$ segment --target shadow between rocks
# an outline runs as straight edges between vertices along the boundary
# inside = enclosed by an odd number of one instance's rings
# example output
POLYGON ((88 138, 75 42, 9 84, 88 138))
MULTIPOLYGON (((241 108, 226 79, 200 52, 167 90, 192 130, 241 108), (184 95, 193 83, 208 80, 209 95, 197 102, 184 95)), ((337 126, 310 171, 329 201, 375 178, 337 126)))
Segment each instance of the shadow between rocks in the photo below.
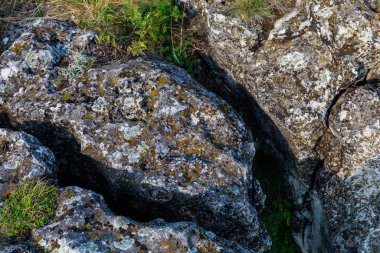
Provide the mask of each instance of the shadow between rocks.
MULTIPOLYGON (((309 249, 313 247, 321 252, 327 252, 328 236, 324 219, 323 214, 319 213, 315 206, 318 201, 317 196, 314 190, 314 183, 322 161, 318 160, 313 160, 301 161, 301 164, 309 164, 312 172, 310 181, 306 184, 302 181, 297 169, 297 163, 300 164, 290 149, 287 141, 270 117, 265 113, 252 96, 243 85, 236 83, 232 76, 224 70, 218 66, 219 65, 206 55, 200 54, 201 63, 195 78, 209 90, 223 98, 226 101, 239 113, 252 131, 255 142, 256 150, 256 154, 254 158, 253 176, 258 178, 267 197, 266 204, 270 207, 277 204, 278 196, 282 196, 286 198, 284 201, 293 214, 291 229, 285 228, 278 228, 283 230, 280 235, 273 235, 273 223, 268 222, 268 208, 263 211, 261 215, 265 225, 269 231, 271 236, 279 236, 288 240, 292 237, 297 238, 298 246, 304 250, 309 249), (279 186, 275 186, 271 189, 274 184, 282 184, 279 186)), ((297 249, 293 242, 288 242, 283 241, 283 245, 277 245, 273 244, 271 252, 292 252, 297 249), (284 251, 283 246, 287 244, 291 246, 291 251, 284 251)), ((283 215, 281 212, 272 214, 274 218, 283 215)), ((255 196, 254 191, 250 196, 255 196)), ((251 201, 255 202, 254 197, 251 201)))

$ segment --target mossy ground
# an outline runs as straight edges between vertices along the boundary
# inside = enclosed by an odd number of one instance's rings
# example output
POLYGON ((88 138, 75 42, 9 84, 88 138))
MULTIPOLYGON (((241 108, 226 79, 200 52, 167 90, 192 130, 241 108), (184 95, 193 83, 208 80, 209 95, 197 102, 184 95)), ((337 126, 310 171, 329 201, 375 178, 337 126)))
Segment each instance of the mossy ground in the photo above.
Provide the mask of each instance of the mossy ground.
POLYGON ((262 151, 260 151, 255 155, 254 170, 255 176, 259 179, 264 192, 266 196, 265 208, 261 214, 261 218, 272 240, 272 246, 268 253, 299 253, 300 251, 298 247, 295 243, 292 237, 292 223, 293 225, 292 217, 292 204, 289 191, 286 186, 284 175, 280 164, 274 158, 269 156, 262 151))

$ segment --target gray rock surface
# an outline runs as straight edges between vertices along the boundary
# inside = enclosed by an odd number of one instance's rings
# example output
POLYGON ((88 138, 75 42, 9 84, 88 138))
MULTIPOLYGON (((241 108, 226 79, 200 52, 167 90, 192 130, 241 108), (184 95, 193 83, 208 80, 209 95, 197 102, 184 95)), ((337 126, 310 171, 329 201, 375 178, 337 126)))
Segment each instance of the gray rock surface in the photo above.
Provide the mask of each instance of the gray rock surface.
MULTIPOLYGON (((260 25, 248 25, 240 20, 231 16, 228 7, 231 1, 180 0, 190 11, 195 29, 207 42, 205 53, 220 68, 226 72, 233 81, 231 85, 242 85, 254 99, 282 135, 288 145, 293 160, 285 165, 289 173, 289 181, 292 185, 294 198, 299 210, 296 214, 301 221, 296 234, 297 241, 304 252, 378 252, 377 240, 379 221, 379 195, 377 190, 379 177, 377 160, 379 135, 378 124, 376 120, 379 116, 376 93, 365 92, 360 88, 356 88, 379 79, 380 32, 379 15, 373 9, 374 1, 335 0, 329 1, 313 0, 297 1, 294 9, 274 22, 273 27, 267 27, 260 25), (353 103, 351 110, 358 115, 351 124, 337 123, 334 112, 334 105, 342 100, 341 94, 356 96, 359 90, 364 96, 353 103), (357 128, 358 121, 362 120, 368 130, 357 128), (370 110, 372 121, 365 120, 370 110), (315 181, 321 182, 317 189, 316 185, 315 181), (322 168, 319 164, 324 159, 322 168), (322 173, 316 174, 317 169, 322 173)), ((284 145, 275 142, 277 135, 268 132, 269 138, 279 146, 284 145)), ((268 128, 266 123, 262 122, 261 128, 268 128)))
POLYGON ((201 226, 229 239, 237 241, 254 252, 261 252, 270 246, 270 240, 257 216, 263 205, 264 199, 259 185, 251 176, 252 159, 255 152, 250 131, 227 103, 206 90, 181 69, 167 63, 137 59, 123 63, 115 62, 92 69, 67 81, 62 76, 90 44, 94 35, 57 21, 37 20, 0 56, 0 110, 8 116, 15 127, 31 132, 55 152, 61 164, 67 164, 65 173, 79 181, 87 181, 88 185, 94 188, 99 184, 110 193, 112 200, 127 208, 137 209, 139 213, 174 220, 192 220, 201 226), (252 186, 257 194, 255 208, 249 202, 248 192, 252 186), (79 159, 69 155, 80 155, 79 159))
POLYGON ((55 165, 55 158, 52 152, 44 146, 34 137, 23 132, 18 132, 6 129, 0 129, 0 207, 3 199, 11 184, 16 184, 27 179, 40 178, 55 179, 57 171, 55 165))
POLYGON ((111 212, 105 203, 102 197, 94 192, 77 187, 67 187, 60 190, 59 205, 56 212, 54 222, 42 228, 33 230, 33 237, 42 248, 50 252, 60 253, 67 252, 76 252, 80 253, 89 252, 158 252, 232 252, 249 252, 236 244, 218 237, 210 231, 206 231, 192 223, 188 222, 167 223, 160 219, 147 223, 140 223, 123 216, 118 216, 111 212))
POLYGON ((333 107, 329 120, 329 129, 319 144, 319 149, 324 151, 320 153, 326 166, 320 171, 318 189, 326 215, 329 219, 332 239, 335 242, 333 252, 378 252, 380 248, 380 94, 379 84, 363 86, 348 90, 333 107))

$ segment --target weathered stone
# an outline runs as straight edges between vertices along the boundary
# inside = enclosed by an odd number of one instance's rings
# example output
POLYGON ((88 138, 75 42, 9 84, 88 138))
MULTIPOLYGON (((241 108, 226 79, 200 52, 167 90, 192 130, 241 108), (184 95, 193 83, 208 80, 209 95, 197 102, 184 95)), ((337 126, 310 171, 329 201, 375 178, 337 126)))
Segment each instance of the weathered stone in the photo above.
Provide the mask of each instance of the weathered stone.
POLYGON ((55 158, 52 152, 41 144, 35 137, 22 132, 17 132, 5 129, 0 129, 0 206, 1 204, 1 200, 4 200, 4 196, 9 188, 10 184, 16 184, 27 179, 40 178, 54 179, 56 176, 55 158))
MULTIPOLYGON (((274 26, 266 40, 261 41, 259 37, 264 37, 261 27, 246 27, 237 19, 218 12, 220 8, 210 7, 203 1, 183 1, 199 10, 200 15, 205 14, 207 21, 206 34, 212 59, 230 74, 239 83, 246 87, 264 111, 270 116, 287 140, 291 149, 299 162, 316 157, 314 150, 317 141, 322 135, 326 127, 324 120, 325 115, 333 100, 340 90, 360 79, 377 62, 380 49, 379 22, 373 18, 374 14, 365 5, 355 1, 345 1, 335 0, 330 2, 320 1, 308 1, 304 3, 299 2, 294 10, 275 22, 274 26)), ((306 167, 298 172, 308 183, 311 173, 310 168, 306 167)))
POLYGON ((93 35, 81 31, 62 22, 38 20, 11 45, 0 57, 1 110, 8 115, 14 126, 33 134, 52 149, 69 171, 64 172, 79 181, 87 181, 88 186, 111 193, 112 202, 119 202, 125 208, 132 208, 140 213, 173 220, 194 220, 198 224, 226 238, 235 240, 255 252, 261 252, 269 246, 270 241, 257 216, 258 211, 249 203, 248 190, 253 186, 257 193, 255 206, 262 207, 263 200, 259 184, 251 176, 252 159, 255 151, 250 131, 229 105, 218 97, 207 91, 180 68, 161 62, 136 59, 123 63, 115 62, 108 65, 92 69, 72 80, 64 80, 59 75, 66 67, 64 62, 74 62, 79 50, 89 44, 93 35), (63 154, 70 153, 77 156, 80 152, 80 159, 63 154))
MULTIPOLYGON (((344 222, 332 221, 334 216, 324 217, 319 195, 322 191, 318 192, 313 188, 317 170, 320 166, 320 157, 317 152, 318 143, 324 140, 329 141, 328 117, 332 106, 343 92, 350 86, 361 85, 366 82, 372 82, 379 78, 380 26, 379 18, 373 7, 374 1, 335 0, 327 1, 315 0, 297 1, 294 9, 276 21, 268 33, 264 32, 268 27, 248 25, 231 16, 225 6, 229 1, 178 0, 185 4, 190 11, 194 25, 207 42, 206 55, 231 77, 227 82, 232 86, 243 85, 280 132, 291 150, 283 149, 287 159, 285 167, 289 174, 289 181, 292 185, 295 202, 299 211, 296 215, 300 221, 296 235, 297 242, 305 252, 323 252, 328 250, 329 244, 343 252, 347 252, 344 246, 338 246, 342 241, 334 242, 345 226, 344 222), (326 226, 330 228, 330 236, 325 230, 326 226)), ((356 236, 352 230, 349 238, 355 239, 350 242, 359 248, 359 241, 367 232, 360 233, 356 236)), ((272 132, 267 132, 268 138, 278 147, 283 145, 272 132)), ((357 199, 377 184, 373 183, 372 187, 364 186, 357 199)), ((346 189, 343 183, 336 186, 343 192, 349 192, 350 184, 346 189)), ((325 158, 341 162, 342 157, 331 155, 325 158)), ((268 129, 267 122, 256 121, 263 124, 259 127, 268 129)), ((370 199, 363 197, 367 201, 379 202, 371 195, 370 199)), ((350 214, 346 213, 340 220, 350 219, 350 214)), ((360 221, 353 219, 347 226, 360 221)), ((322 148, 318 152, 328 152, 322 148)), ((322 205, 327 205, 322 197, 322 205)), ((349 152, 342 148, 341 153, 349 152)), ((366 205, 364 200, 360 209, 366 205)), ((343 209, 335 209, 337 213, 343 209)), ((267 139, 261 141, 266 144, 267 139)), ((349 250, 356 250, 354 246, 349 250)), ((364 160, 370 159, 364 156, 364 160)), ((353 200, 352 205, 357 202, 353 200)))
POLYGON ((349 90, 342 96, 333 108, 329 120, 329 131, 323 136, 318 148, 325 163, 319 177, 318 188, 325 212, 329 220, 330 233, 333 244, 333 252, 378 252, 380 248, 380 95, 380 89, 378 85, 369 85, 349 90))
POLYGON ((44 251, 34 243, 36 242, 32 242, 28 241, 29 242, 24 242, 12 244, 10 244, 7 242, 0 242, 0 252, 5 253, 39 253, 44 251))
POLYGON ((204 230, 193 223, 187 222, 167 223, 160 219, 147 223, 140 223, 123 216, 118 216, 111 212, 101 196, 91 191, 82 189, 78 187, 67 187, 62 189, 59 198, 59 205, 56 212, 54 222, 42 228, 33 230, 33 237, 41 247, 50 252, 106 252, 218 252, 248 252, 237 244, 216 236, 213 232, 204 230))

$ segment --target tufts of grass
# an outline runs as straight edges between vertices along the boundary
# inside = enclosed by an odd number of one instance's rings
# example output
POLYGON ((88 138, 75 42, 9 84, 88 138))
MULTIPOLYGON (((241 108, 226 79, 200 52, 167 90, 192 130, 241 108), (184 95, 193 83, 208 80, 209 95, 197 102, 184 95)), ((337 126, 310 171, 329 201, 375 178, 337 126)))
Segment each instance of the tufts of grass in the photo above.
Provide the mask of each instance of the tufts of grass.
POLYGON ((7 237, 16 237, 21 238, 26 236, 30 233, 31 229, 45 226, 53 215, 57 206, 58 192, 56 187, 48 184, 47 182, 39 180, 26 180, 28 181, 21 182, 6 200, 4 205, 0 210, 0 235, 7 237))
POLYGON ((244 21, 248 22, 257 23, 262 23, 266 20, 272 20, 282 15, 287 12, 288 7, 290 7, 294 5, 295 0, 235 0, 232 4, 230 8, 230 12, 244 21))

